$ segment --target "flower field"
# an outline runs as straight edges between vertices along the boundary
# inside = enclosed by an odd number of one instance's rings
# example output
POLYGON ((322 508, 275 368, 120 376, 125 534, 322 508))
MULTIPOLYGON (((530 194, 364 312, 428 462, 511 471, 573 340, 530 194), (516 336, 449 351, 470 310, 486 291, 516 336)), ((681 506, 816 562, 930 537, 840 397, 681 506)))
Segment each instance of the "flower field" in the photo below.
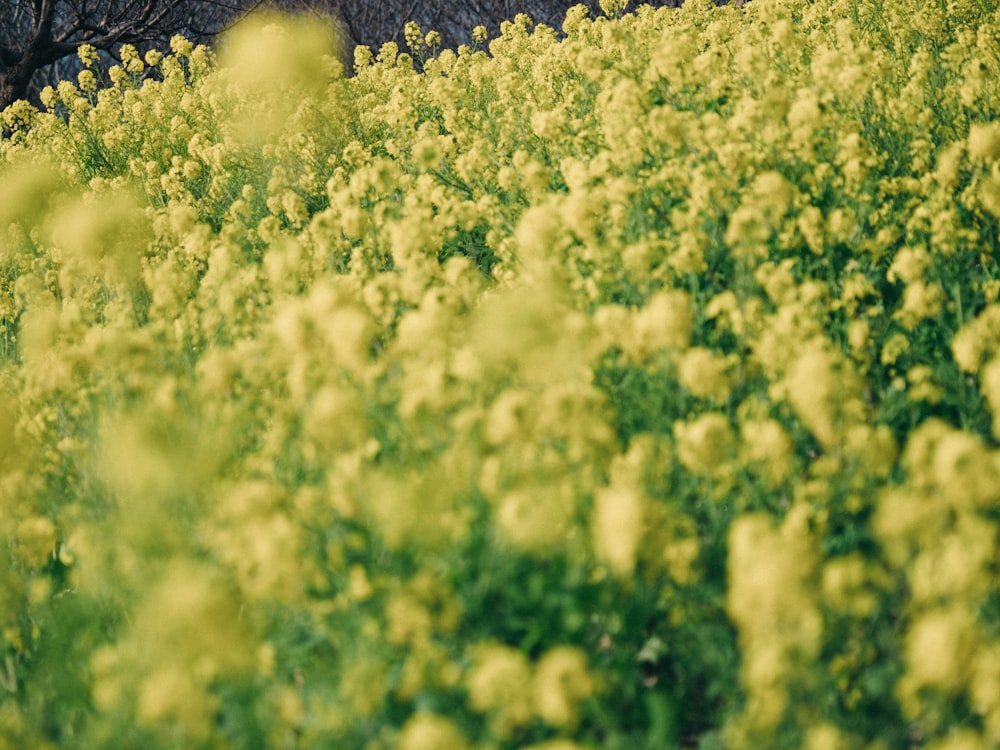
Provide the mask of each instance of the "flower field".
POLYGON ((912 750, 987 750, 1000 746, 1000 437, 1000 22, 996 0, 759 0, 718 9, 707 0, 657 10, 605 0, 600 19, 574 7, 558 31, 517 16, 493 39, 479 26, 465 48, 441 51, 437 35, 408 25, 409 50, 358 48, 347 76, 333 29, 272 16, 246 22, 213 52, 175 37, 169 55, 126 48, 104 81, 86 47, 80 79, 43 91, 43 112, 18 102, 0 120, 0 554, 0 748, 343 748, 347 750, 912 750))

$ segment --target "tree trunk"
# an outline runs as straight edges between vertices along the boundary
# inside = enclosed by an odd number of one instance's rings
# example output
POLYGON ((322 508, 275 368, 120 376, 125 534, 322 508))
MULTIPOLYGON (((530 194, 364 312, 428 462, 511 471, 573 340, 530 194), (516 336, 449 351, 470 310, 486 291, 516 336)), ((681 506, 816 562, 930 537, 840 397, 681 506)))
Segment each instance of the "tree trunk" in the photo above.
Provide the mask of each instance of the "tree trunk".
POLYGON ((11 69, 0 74, 0 112, 17 100, 26 98, 29 83, 34 70, 29 71, 22 60, 11 69))

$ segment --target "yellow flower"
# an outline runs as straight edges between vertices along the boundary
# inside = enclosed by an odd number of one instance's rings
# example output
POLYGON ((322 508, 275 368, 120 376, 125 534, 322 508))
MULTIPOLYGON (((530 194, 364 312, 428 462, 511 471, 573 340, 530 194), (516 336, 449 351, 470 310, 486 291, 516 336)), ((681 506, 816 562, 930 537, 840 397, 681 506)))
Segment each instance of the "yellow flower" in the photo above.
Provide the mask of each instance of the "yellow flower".
POLYGON ((864 559, 860 555, 853 554, 835 558, 824 565, 822 573, 822 588, 824 604, 864 617, 871 613, 879 603, 876 597, 867 590, 870 586, 873 573, 866 567, 864 559))
POLYGON ((597 492, 591 528, 596 555, 607 564, 615 574, 623 578, 628 578, 633 574, 643 527, 643 499, 639 492, 626 486, 613 486, 597 492))
POLYGON ((174 35, 170 41, 170 47, 174 54, 180 57, 188 57, 191 53, 193 49, 193 45, 191 42, 181 35, 174 35))
MULTIPOLYGON (((236 106, 227 107, 227 124, 232 133, 248 144, 260 146, 273 137, 284 133, 291 127, 303 99, 320 96, 328 81, 321 62, 326 58, 339 53, 339 38, 333 24, 313 23, 291 17, 275 17, 265 13, 251 16, 232 28, 222 46, 220 57, 219 84, 228 87, 236 106)), ((190 42, 182 39, 174 49, 179 56, 192 55, 190 42)))
POLYGON ((985 160, 995 160, 1000 153, 1000 124, 993 122, 983 124, 975 124, 970 127, 967 146, 970 157, 985 160))
POLYGON ((875 477, 885 478, 895 466, 898 450, 896 442, 888 425, 853 424, 845 430, 845 453, 858 461, 865 471, 875 477))
POLYGON ((678 376, 682 385, 695 396, 712 399, 721 404, 728 399, 733 385, 733 379, 728 373, 738 362, 736 355, 720 356, 709 349, 702 347, 694 347, 686 350, 678 356, 678 376))
POLYGON ((49 110, 53 109, 57 103, 58 97, 55 89, 51 86, 45 86, 41 91, 39 95, 40 100, 45 107, 49 110))
POLYGON ((834 724, 823 723, 816 726, 810 727, 805 738, 804 750, 846 750, 854 745, 850 739, 841 732, 834 724))
POLYGON ((889 365, 894 364, 899 357, 910 350, 910 339, 900 332, 889 337, 882 346, 882 352, 878 360, 884 365, 889 365))
POLYGON ((841 296, 841 301, 844 305, 848 313, 853 316, 857 310, 859 301, 870 296, 875 296, 876 291, 872 282, 868 277, 861 273, 857 273, 847 278, 843 284, 841 296))
POLYGON ((965 326, 952 338, 951 348, 954 359, 959 368, 966 372, 975 372, 979 369, 981 362, 988 350, 985 341, 979 336, 979 332, 971 326, 965 326))
POLYGON ((783 175, 775 171, 768 171, 757 175, 737 209, 732 212, 724 237, 725 243, 744 257, 764 257, 767 252, 766 244, 773 231, 780 229, 796 197, 797 189, 783 175))
POLYGON ((940 496, 955 507, 986 507, 1000 499, 1000 467, 994 457, 978 435, 957 429, 947 429, 940 437, 935 446, 930 466, 921 467, 932 472, 931 476, 939 489, 940 496))
POLYGON ((960 142, 955 142, 946 147, 939 152, 935 171, 938 181, 943 187, 952 188, 957 184, 963 164, 965 152, 964 144, 960 142))
POLYGON ((940 313, 945 296, 938 284, 929 284, 922 281, 913 281, 905 287, 902 307, 894 313, 893 318, 899 320, 907 330, 911 330, 924 320, 935 317, 940 313))
POLYGON ((94 72, 88 69, 85 69, 78 74, 78 82, 80 90, 85 92, 92 93, 96 91, 97 87, 97 80, 94 72))
POLYGON ((907 247, 898 251, 891 265, 886 274, 886 278, 891 282, 901 281, 907 283, 922 280, 924 271, 933 263, 929 253, 923 247, 907 247))
POLYGON ((418 24, 411 20, 404 25, 404 39, 408 47, 414 50, 419 49, 423 40, 423 33, 418 24))
POLYGON ((632 321, 634 344, 633 355, 640 359, 663 348, 682 349, 690 344, 692 323, 691 299, 685 292, 678 290, 669 290, 656 293, 647 302, 646 306, 634 314, 632 321))
POLYGON ((78 91, 71 81, 65 80, 60 80, 56 87, 56 92, 60 101, 64 104, 68 106, 80 95, 78 91))
POLYGON ((864 416, 860 378, 849 362, 829 348, 820 340, 814 340, 807 345, 801 355, 793 361, 782 384, 784 395, 801 421, 825 448, 833 448, 848 426, 862 420, 864 416))
POLYGON ((383 43, 380 47, 377 57, 378 62, 385 66, 389 66, 394 65, 399 54, 399 47, 397 43, 392 41, 388 41, 383 43))
POLYGON ((916 714, 919 699, 916 694, 921 688, 936 687, 950 692, 959 690, 967 683, 973 655, 978 639, 976 625, 971 615, 962 608, 954 607, 947 609, 934 610, 918 617, 907 633, 905 649, 907 670, 898 686, 904 709, 911 716, 916 714))
POLYGON ((742 459, 755 471, 760 472, 761 476, 774 488, 787 478, 791 471, 794 453, 791 440, 784 428, 776 420, 767 419, 763 420, 747 420, 740 425, 741 436, 740 451, 742 459))
POLYGON ((610 18, 618 18, 625 10, 628 5, 630 0, 599 0, 599 6, 604 14, 610 18))
POLYGON ((792 132, 793 142, 797 147, 806 147, 810 146, 814 133, 822 124, 823 114, 817 93, 810 88, 801 88, 796 91, 796 96, 788 111, 787 120, 792 132))
POLYGON ((369 47, 362 45, 358 45, 354 48, 353 57, 355 70, 361 71, 360 70, 372 64, 373 60, 373 53, 369 47))
POLYGON ((142 73, 144 68, 144 64, 135 47, 130 44, 123 44, 118 52, 122 63, 126 71, 135 74, 142 73))
MULTIPOLYGON (((943 390, 936 380, 932 367, 921 365, 911 368, 907 373, 907 379, 910 385, 907 392, 911 400, 931 404, 939 403, 943 395, 943 390)), ((983 378, 986 377, 984 368, 983 378)))
POLYGON ((490 727, 499 738, 509 737, 515 729, 528 723, 534 714, 530 688, 532 677, 531 663, 519 650, 497 643, 478 644, 473 650, 473 666, 466 680, 469 704, 474 711, 483 714, 490 714, 490 727))
POLYGON ((566 541, 575 507, 571 486, 555 483, 520 488, 509 492, 499 500, 495 521, 502 538, 525 551, 546 552, 566 541))
POLYGON ((796 504, 789 511, 780 528, 775 528, 771 518, 763 514, 741 515, 732 522, 729 532, 728 587, 726 599, 727 610, 738 628, 743 660, 742 679, 748 693, 749 703, 745 711, 745 720, 758 729, 769 730, 779 722, 789 701, 788 675, 810 663, 819 653, 822 631, 822 619, 815 603, 815 585, 811 578, 816 565, 817 554, 815 541, 807 528, 809 509, 803 504, 796 504))
POLYGON ((403 726, 399 739, 398 750, 463 750, 467 747, 467 743, 461 732, 450 719, 437 714, 422 712, 410 717, 403 726))
MULTIPOLYGON (((127 81, 126 71, 120 65, 112 65, 108 71, 108 76, 114 86, 119 87, 123 86, 127 81)), ((64 102, 66 101, 64 97, 64 102)))
POLYGON ((586 26, 589 10, 583 4, 578 4, 569 8, 566 13, 562 26, 563 32, 568 36, 572 36, 586 26))
POLYGON ((980 390, 987 402, 993 415, 992 424, 992 432, 995 437, 1000 437, 1000 357, 995 357, 982 367, 980 378, 980 390))
POLYGON ((769 299, 776 304, 781 304, 789 293, 796 291, 796 283, 793 270, 797 263, 796 259, 789 258, 783 260, 778 264, 767 262, 761 264, 754 273, 754 279, 763 287, 769 299))
POLYGON ((77 49, 77 54, 84 66, 89 67, 96 63, 98 59, 98 54, 96 48, 90 44, 83 44, 77 49))
POLYGON ((353 564, 349 571, 347 587, 347 593, 350 598, 355 601, 361 602, 370 598, 374 592, 373 587, 368 577, 364 566, 357 564, 353 564))
POLYGON ((997 552, 992 524, 967 514, 962 514, 953 531, 937 536, 933 545, 922 546, 910 567, 910 584, 913 602, 933 605, 950 599, 969 600, 988 595, 989 585, 989 567, 997 552))
POLYGON ((678 421, 674 423, 674 432, 677 443, 677 455, 683 465, 693 473, 713 477, 723 476, 730 471, 729 462, 736 442, 734 434, 727 418, 722 414, 715 412, 707 412, 690 421, 678 421))
POLYGON ((870 325, 868 321, 863 319, 853 319, 848 325, 847 337, 849 346, 854 357, 860 361, 865 362, 868 360, 868 355, 871 344, 870 329, 870 325))
POLYGON ((579 721, 579 703, 594 693, 595 685, 589 673, 585 653, 577 647, 561 646, 546 651, 537 664, 533 684, 533 690, 536 713, 546 722, 557 727, 573 729, 579 721))

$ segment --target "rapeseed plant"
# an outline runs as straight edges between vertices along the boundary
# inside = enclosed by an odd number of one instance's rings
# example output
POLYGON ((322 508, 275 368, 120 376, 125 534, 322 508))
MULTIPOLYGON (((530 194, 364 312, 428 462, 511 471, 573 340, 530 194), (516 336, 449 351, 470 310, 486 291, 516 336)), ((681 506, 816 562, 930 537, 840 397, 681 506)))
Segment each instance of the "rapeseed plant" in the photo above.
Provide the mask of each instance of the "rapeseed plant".
POLYGON ((434 32, 406 25, 407 48, 357 49, 347 78, 338 30, 265 15, 247 21, 214 52, 176 36, 164 52, 125 48, 103 81, 93 48, 81 47, 82 74, 42 93, 43 110, 18 102, 0 118, 0 482, 0 746, 303 747, 573 750, 630 747, 983 748, 1000 744, 996 564, 1000 418, 1000 284, 994 258, 1000 208, 997 26, 989 2, 762 0, 719 8, 703 0, 657 9, 608 0, 597 19, 577 5, 556 31, 521 15, 451 52, 434 32))

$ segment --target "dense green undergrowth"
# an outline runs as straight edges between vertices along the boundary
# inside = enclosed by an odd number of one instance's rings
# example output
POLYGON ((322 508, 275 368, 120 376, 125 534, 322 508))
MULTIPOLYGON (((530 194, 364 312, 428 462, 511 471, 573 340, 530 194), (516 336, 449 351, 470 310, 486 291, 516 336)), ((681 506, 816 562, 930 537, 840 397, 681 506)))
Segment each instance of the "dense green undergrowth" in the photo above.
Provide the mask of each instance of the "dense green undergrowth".
POLYGON ((0 738, 0 748, 355 748, 362 750, 759 748, 984 750, 1000 745, 1000 287, 995 258, 1000 210, 1000 27, 994 1, 755 0, 740 9, 692 0, 679 9, 609 7, 598 20, 572 9, 559 32, 518 16, 492 41, 476 29, 476 48, 438 51, 436 37, 409 26, 410 50, 355 51, 356 75, 345 77, 328 30, 276 18, 247 23, 215 56, 178 38, 168 56, 126 49, 104 83, 90 71, 43 94, 45 112, 18 103, 1 115, 11 135, 0 142, 0 738))

